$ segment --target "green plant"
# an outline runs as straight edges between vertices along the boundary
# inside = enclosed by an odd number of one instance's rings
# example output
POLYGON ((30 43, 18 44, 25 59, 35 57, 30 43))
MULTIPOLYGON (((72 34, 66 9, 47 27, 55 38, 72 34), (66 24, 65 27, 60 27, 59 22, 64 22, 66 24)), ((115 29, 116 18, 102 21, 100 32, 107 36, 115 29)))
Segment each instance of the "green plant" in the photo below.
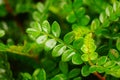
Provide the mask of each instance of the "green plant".
POLYGON ((100 80, 119 80, 120 76, 120 30, 119 25, 120 9, 119 11, 120 5, 120 1, 114 0, 106 1, 108 0, 49 0, 38 2, 31 0, 20 0, 13 2, 9 2, 12 0, 1 0, 0 6, 1 10, 0 17, 1 17, 0 24, 1 25, 0 30, 0 79, 5 80, 63 80, 96 80, 96 78, 100 80), (13 17, 13 19, 5 20, 9 17, 13 17), (21 17, 23 16, 28 16, 25 18, 21 17), (22 6, 23 2, 26 5, 22 6), (30 24, 30 26, 27 25, 30 24), (19 32, 19 34, 16 33, 19 32), (17 5, 12 5, 15 4, 17 5))

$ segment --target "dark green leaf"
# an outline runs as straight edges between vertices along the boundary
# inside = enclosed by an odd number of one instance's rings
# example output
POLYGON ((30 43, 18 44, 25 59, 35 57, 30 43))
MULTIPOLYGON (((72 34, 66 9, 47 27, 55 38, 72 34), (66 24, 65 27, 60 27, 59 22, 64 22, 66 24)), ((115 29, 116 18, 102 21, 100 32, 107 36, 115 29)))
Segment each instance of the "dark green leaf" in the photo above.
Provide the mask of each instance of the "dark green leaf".
POLYGON ((81 74, 85 77, 89 75, 90 74, 89 70, 89 66, 88 65, 84 65, 81 70, 81 74))
POLYGON ((108 55, 111 60, 117 60, 119 57, 119 52, 115 49, 110 49, 108 55))
POLYGON ((80 69, 76 68, 74 69, 73 69, 69 72, 68 76, 69 78, 73 78, 79 75, 80 73, 80 69))
POLYGON ((102 64, 106 63, 107 59, 107 56, 103 56, 98 59, 96 64, 99 65, 104 65, 102 64))
POLYGON ((67 74, 68 72, 68 64, 65 62, 60 61, 59 66, 59 67, 63 74, 67 74))

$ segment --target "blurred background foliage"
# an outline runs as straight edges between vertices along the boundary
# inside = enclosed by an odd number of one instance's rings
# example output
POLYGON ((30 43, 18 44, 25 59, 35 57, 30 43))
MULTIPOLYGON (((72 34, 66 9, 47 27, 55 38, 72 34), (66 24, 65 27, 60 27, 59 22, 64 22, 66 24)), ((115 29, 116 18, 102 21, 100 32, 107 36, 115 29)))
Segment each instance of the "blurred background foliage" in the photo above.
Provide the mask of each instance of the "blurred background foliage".
MULTIPOLYGON (((42 24, 47 19, 50 25, 56 21, 59 23, 61 30, 60 40, 64 40, 64 36, 68 33, 73 31, 76 34, 75 39, 78 40, 71 46, 75 47, 79 52, 83 54, 84 50, 82 50, 83 52, 80 51, 78 47, 82 47, 83 43, 83 37, 90 32, 92 32, 94 37, 95 43, 97 46, 96 52, 101 56, 108 56, 113 60, 118 61, 118 66, 119 64, 120 57, 118 56, 120 52, 120 24, 119 20, 120 14, 120 1, 118 0, 0 0, 0 79, 3 80, 91 80, 96 80, 97 77, 93 75, 92 74, 86 77, 81 76, 88 73, 85 73, 81 74, 80 71, 83 65, 84 65, 83 62, 78 61, 78 63, 73 62, 62 62, 60 57, 55 58, 50 55, 51 51, 47 52, 44 51, 43 46, 41 46, 31 39, 26 32, 26 28, 27 30, 30 26, 34 26, 31 23, 34 21, 40 22, 38 23, 42 24), (77 41, 81 40, 80 41, 82 42, 76 47, 77 41), (73 65, 73 63, 77 64, 81 64, 82 65, 73 65), (110 54, 112 53, 113 55, 110 54)), ((106 80, 120 80, 115 76, 117 75, 109 73, 107 74, 111 74, 106 77, 106 80)), ((66 36, 71 36, 71 33, 66 36)), ((67 41, 69 40, 65 40, 67 45, 67 41)), ((78 54, 77 56, 82 56, 78 54)), ((87 62, 84 63, 87 64, 87 62)))

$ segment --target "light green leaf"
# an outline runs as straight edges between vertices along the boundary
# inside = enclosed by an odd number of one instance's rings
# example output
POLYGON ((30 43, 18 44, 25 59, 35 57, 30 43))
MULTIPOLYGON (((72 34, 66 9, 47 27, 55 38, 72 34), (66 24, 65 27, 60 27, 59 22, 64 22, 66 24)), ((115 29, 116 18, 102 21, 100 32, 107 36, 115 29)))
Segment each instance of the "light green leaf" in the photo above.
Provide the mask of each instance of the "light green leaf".
POLYGON ((44 22, 43 20, 42 27, 43 31, 47 33, 50 33, 50 25, 48 21, 46 19, 44 22))
POLYGON ((57 75, 50 80, 67 80, 67 77, 63 74, 59 74, 57 75))
POLYGON ((82 60, 84 61, 88 61, 89 59, 89 58, 88 54, 83 54, 81 57, 82 60))
POLYGON ((98 65, 102 65, 106 63, 107 59, 108 59, 107 56, 103 56, 98 59, 96 64, 98 65))
POLYGON ((71 78, 73 78, 79 75, 80 73, 80 69, 76 68, 74 69, 73 69, 68 73, 68 77, 71 78))
POLYGON ((59 67, 63 74, 67 74, 68 72, 68 64, 65 62, 60 61, 59 63, 59 67))
POLYGON ((106 10, 105 11, 108 17, 109 16, 110 17, 113 13, 113 7, 111 6, 107 6, 106 10))
POLYGON ((36 6, 39 12, 43 13, 44 9, 44 5, 40 2, 38 2, 36 6))
POLYGON ((66 46, 62 45, 64 44, 60 44, 58 45, 53 49, 52 54, 53 57, 57 57, 61 55, 62 55, 62 53, 66 50, 66 46))
POLYGON ((98 19, 94 19, 91 24, 91 30, 94 31, 100 27, 100 21, 98 19))
POLYGON ((62 58, 62 61, 66 62, 70 60, 75 53, 74 51, 69 49, 70 50, 66 50, 63 54, 61 60, 62 58))
POLYGON ((5 31, 0 29, 0 37, 3 37, 5 35, 5 31))
POLYGON ((31 39, 35 40, 38 36, 40 33, 40 32, 33 28, 28 28, 26 31, 31 39))
POLYGON ((90 60, 95 60, 96 58, 97 60, 98 54, 97 52, 92 52, 94 53, 90 53, 89 56, 90 60))
POLYGON ((69 44, 74 40, 75 36, 74 32, 70 32, 68 33, 64 36, 64 40, 66 44, 69 44))
POLYGON ((47 36, 46 35, 43 35, 39 36, 36 40, 36 41, 38 44, 42 44, 47 40, 47 36))
POLYGON ((34 20, 38 21, 42 21, 41 20, 40 17, 41 19, 41 15, 38 11, 34 11, 32 14, 34 20))
POLYGON ((116 47, 120 52, 120 38, 118 38, 116 42, 116 47))
POLYGON ((103 12, 102 12, 99 17, 99 18, 102 24, 103 23, 104 23, 107 18, 107 15, 103 12))
POLYGON ((52 25, 52 33, 55 37, 59 37, 61 32, 60 25, 59 26, 58 22, 54 21, 52 25))
POLYGON ((73 12, 69 14, 66 18, 67 21, 71 23, 74 23, 76 21, 76 17, 74 13, 73 12))
POLYGON ((49 51, 50 50, 56 45, 57 41, 54 39, 50 39, 46 41, 44 49, 46 50, 44 51, 49 51))
POLYGON ((72 63, 75 64, 79 65, 83 63, 82 58, 81 60, 81 55, 77 53, 73 55, 72 59, 72 63))
POLYGON ((37 21, 35 22, 36 21, 32 22, 31 21, 30 26, 36 30, 36 31, 41 32, 42 30, 41 26, 37 21))
POLYGON ((37 78, 37 80, 46 80, 46 73, 44 69, 36 69, 33 74, 33 76, 36 76, 37 78))
POLYGON ((81 70, 81 74, 85 77, 89 75, 90 74, 89 70, 89 66, 88 65, 84 65, 81 70))
POLYGON ((116 62, 114 61, 107 61, 103 66, 106 68, 110 68, 116 65, 116 62))
POLYGON ((108 55, 111 60, 117 60, 119 57, 119 52, 115 49, 110 49, 108 55))

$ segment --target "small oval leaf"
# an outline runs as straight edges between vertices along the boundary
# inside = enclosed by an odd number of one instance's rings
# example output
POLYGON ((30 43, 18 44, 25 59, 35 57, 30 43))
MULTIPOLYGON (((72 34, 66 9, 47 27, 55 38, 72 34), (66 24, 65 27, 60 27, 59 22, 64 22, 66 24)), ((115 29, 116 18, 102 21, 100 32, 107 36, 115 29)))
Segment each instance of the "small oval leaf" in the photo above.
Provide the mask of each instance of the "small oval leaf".
POLYGON ((53 57, 57 57, 61 55, 62 55, 62 53, 66 50, 66 46, 62 45, 64 44, 60 44, 58 45, 53 49, 52 54, 53 57))
POLYGON ((90 74, 89 70, 89 66, 88 65, 84 65, 81 70, 81 74, 85 77, 89 75, 90 74))
POLYGON ((62 61, 66 62, 70 60, 75 53, 74 51, 69 49, 70 50, 66 50, 63 54, 61 60, 62 58, 62 61))
POLYGON ((42 44, 47 40, 47 36, 45 35, 41 35, 43 36, 39 36, 36 40, 36 41, 38 44, 42 44))
POLYGON ((82 58, 81 60, 81 55, 77 53, 73 55, 72 59, 72 63, 75 64, 79 65, 83 63, 82 58))
POLYGON ((50 39, 46 41, 44 49, 46 50, 44 51, 49 51, 50 50, 56 45, 57 41, 54 39, 50 39))
POLYGON ((69 78, 73 78, 79 75, 80 73, 80 69, 76 68, 74 69, 73 69, 69 72, 68 76, 69 78))
POLYGON ((55 37, 59 37, 61 32, 60 25, 59 26, 58 22, 54 21, 52 25, 52 33, 55 37))
POLYGON ((43 20, 42 27, 43 31, 47 33, 50 33, 50 25, 48 21, 46 19, 44 22, 43 20))
POLYGON ((60 61, 59 66, 59 67, 63 74, 67 74, 68 72, 68 64, 65 62, 60 61))
POLYGON ((68 33, 64 36, 64 40, 66 44, 69 44, 74 40, 75 36, 74 32, 70 32, 68 33))

